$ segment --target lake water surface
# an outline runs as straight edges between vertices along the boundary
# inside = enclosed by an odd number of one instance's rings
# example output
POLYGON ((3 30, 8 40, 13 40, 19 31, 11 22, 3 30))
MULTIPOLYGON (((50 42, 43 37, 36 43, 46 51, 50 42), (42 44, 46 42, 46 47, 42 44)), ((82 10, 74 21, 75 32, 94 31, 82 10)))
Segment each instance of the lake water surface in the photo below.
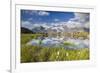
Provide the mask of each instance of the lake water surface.
POLYGON ((38 38, 40 39, 33 39, 26 44, 28 45, 39 46, 52 47, 62 47, 66 49, 78 49, 85 48, 89 48, 89 39, 83 39, 85 40, 79 39, 74 39, 70 38, 68 39, 58 38, 60 39, 56 38, 50 38, 46 37, 42 39, 38 38))

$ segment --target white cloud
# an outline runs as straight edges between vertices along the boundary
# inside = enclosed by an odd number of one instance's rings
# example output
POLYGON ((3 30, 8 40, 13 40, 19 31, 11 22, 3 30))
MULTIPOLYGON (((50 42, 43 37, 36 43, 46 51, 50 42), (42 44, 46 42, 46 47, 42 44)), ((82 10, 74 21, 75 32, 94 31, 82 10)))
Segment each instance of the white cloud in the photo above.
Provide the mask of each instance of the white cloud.
POLYGON ((33 19, 34 18, 29 18, 28 21, 32 21, 33 19))
POLYGON ((51 27, 48 25, 46 24, 48 23, 34 23, 34 24, 29 21, 21 21, 21 27, 24 27, 30 29, 34 29, 32 28, 41 26, 45 27, 46 29, 51 27))
POLYGON ((86 18, 89 14, 85 13, 74 13, 75 17, 80 18, 78 19, 82 18, 86 18))
POLYGON ((59 21, 59 19, 55 18, 54 20, 55 22, 59 21))
POLYGON ((87 13, 74 13, 75 17, 69 20, 71 21, 75 21, 83 23, 87 22, 89 18, 89 14, 87 13))
POLYGON ((40 24, 35 24, 34 23, 33 28, 36 27, 42 26, 46 28, 46 29, 50 27, 50 26, 45 23, 38 23, 40 24))
POLYGON ((85 13, 74 13, 75 17, 70 19, 69 21, 64 22, 63 26, 64 25, 66 25, 70 28, 77 28, 75 27, 80 28, 86 27, 84 28, 89 28, 89 22, 88 17, 89 19, 89 14, 85 13))
POLYGON ((35 15, 44 16, 48 16, 50 13, 46 11, 33 10, 25 10, 24 12, 31 15, 35 15))
POLYGON ((31 10, 25 10, 24 13, 28 14, 33 15, 37 13, 37 11, 33 10, 35 11, 31 10))
POLYGON ((88 21, 87 23, 85 23, 84 27, 87 28, 89 28, 90 27, 89 23, 90 24, 88 21))
POLYGON ((26 27, 24 28, 32 29, 33 24, 31 22, 27 21, 21 21, 21 27, 26 27))
POLYGON ((44 11, 38 11, 38 15, 43 16, 47 16, 51 13, 44 11))
MULTIPOLYGON (((84 28, 89 28, 89 23, 90 25, 89 20, 85 21, 83 20, 86 20, 88 16, 89 18, 89 15, 85 13, 74 13, 75 15, 75 17, 70 19, 71 20, 63 22, 49 23, 44 22, 46 23, 38 23, 36 24, 30 22, 32 21, 28 21, 33 19, 31 18, 27 21, 22 21, 22 26, 27 28, 31 29, 36 26, 45 26, 43 27, 48 28, 52 26, 67 26, 69 28, 77 28, 75 27, 80 28, 86 27, 84 28), (84 21, 85 22, 83 23, 80 21, 84 21)), ((35 12, 36 14, 39 13, 37 14, 42 16, 45 15, 49 15, 49 13, 47 12, 41 11, 35 12)), ((56 18, 53 20, 58 21, 60 20, 56 18)))
POLYGON ((67 25, 70 29, 71 28, 76 28, 74 27, 80 28, 84 26, 79 22, 69 21, 68 20, 67 25))

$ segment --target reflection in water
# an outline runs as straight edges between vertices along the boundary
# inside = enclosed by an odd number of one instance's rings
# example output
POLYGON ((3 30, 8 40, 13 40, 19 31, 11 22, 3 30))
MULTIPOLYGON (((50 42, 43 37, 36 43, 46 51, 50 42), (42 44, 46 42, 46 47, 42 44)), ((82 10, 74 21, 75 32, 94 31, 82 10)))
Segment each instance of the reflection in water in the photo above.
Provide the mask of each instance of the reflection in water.
POLYGON ((47 37, 43 38, 33 39, 26 44, 28 45, 34 45, 32 46, 36 45, 48 47, 62 47, 66 49, 78 49, 85 48, 89 48, 89 39, 83 39, 85 40, 77 39, 73 39, 71 38, 67 39, 59 38, 61 39, 55 38, 50 38, 47 37))

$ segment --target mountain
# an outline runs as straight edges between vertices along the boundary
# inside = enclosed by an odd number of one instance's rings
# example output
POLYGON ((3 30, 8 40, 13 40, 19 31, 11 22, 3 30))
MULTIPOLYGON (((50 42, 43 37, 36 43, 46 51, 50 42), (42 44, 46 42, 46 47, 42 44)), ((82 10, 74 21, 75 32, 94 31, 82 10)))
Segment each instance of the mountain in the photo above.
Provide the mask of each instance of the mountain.
POLYGON ((21 27, 21 33, 33 33, 30 29, 23 27, 21 27))
POLYGON ((33 33, 46 33, 47 32, 45 27, 41 26, 36 26, 38 27, 34 27, 32 30, 33 33))
POLYGON ((61 32, 65 31, 63 32, 73 32, 82 31, 89 32, 89 23, 86 23, 83 25, 79 23, 62 23, 56 24, 56 23, 51 25, 43 24, 34 24, 34 26, 32 26, 32 29, 24 28, 26 27, 21 27, 21 32, 24 33, 47 33, 48 31, 49 30, 54 31, 61 32))

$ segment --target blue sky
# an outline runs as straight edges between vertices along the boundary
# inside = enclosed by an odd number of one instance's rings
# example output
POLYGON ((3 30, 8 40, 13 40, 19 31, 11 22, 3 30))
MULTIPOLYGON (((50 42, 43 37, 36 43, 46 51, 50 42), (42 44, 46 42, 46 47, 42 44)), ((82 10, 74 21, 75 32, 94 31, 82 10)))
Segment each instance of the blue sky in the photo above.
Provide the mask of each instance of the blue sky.
POLYGON ((21 10, 21 20, 26 21, 30 21, 34 23, 43 23, 41 22, 45 23, 43 22, 49 23, 53 23, 51 22, 55 23, 53 22, 59 22, 68 21, 69 19, 74 17, 74 16, 73 12, 62 12, 48 11, 40 11, 26 10, 21 10), (39 13, 40 13, 40 14, 39 15, 39 13))
POLYGON ((61 22, 65 22, 71 24, 75 23, 75 24, 79 23, 77 24, 82 24, 82 25, 87 22, 89 22, 89 13, 85 13, 73 12, 63 12, 57 11, 59 12, 53 11, 49 11, 35 10, 21 10, 21 26, 29 28, 33 28, 31 27, 36 24, 39 25, 41 25, 45 23, 47 25, 51 25, 51 23, 55 24, 56 23, 60 24, 59 23, 61 24, 61 22))

